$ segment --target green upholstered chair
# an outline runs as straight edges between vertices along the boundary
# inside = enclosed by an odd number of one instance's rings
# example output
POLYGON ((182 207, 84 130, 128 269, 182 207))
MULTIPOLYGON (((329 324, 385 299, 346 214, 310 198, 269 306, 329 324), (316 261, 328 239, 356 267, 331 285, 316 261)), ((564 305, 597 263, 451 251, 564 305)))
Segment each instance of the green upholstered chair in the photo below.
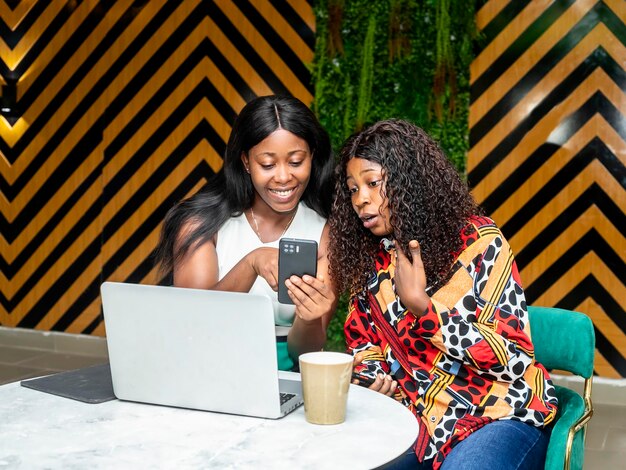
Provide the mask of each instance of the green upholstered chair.
POLYGON ((568 371, 584 379, 584 390, 582 398, 576 391, 556 385, 556 392, 558 399, 558 410, 547 453, 545 469, 554 470, 583 468, 585 426, 592 416, 593 411, 591 397, 595 344, 595 335, 591 318, 581 313, 562 309, 534 306, 528 306, 530 320, 531 334, 535 350, 535 359, 549 369, 568 371))

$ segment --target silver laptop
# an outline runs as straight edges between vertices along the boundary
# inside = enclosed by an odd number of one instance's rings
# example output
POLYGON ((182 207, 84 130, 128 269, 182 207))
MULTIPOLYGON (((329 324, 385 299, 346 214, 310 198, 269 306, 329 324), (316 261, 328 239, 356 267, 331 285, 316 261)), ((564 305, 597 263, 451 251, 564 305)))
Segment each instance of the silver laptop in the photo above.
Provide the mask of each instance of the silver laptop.
POLYGON ((289 393, 280 394, 275 341, 274 315, 271 300, 261 295, 123 283, 105 282, 101 287, 104 317, 114 393, 120 399, 155 404, 268 418, 281 418, 303 402, 300 394, 295 393, 294 382, 284 381, 289 393))

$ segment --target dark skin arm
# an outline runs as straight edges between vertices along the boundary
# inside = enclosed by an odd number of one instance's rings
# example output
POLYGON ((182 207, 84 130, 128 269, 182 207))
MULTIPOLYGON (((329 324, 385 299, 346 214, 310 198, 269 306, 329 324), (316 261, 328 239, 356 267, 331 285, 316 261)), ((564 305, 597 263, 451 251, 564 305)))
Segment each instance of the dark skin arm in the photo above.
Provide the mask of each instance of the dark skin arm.
MULTIPOLYGON (((288 337, 288 351, 295 360, 301 353, 320 350, 326 341, 326 329, 335 310, 337 302, 337 297, 328 272, 327 248, 328 242, 328 225, 322 234, 318 256, 317 277, 305 276, 301 278, 293 276, 286 282, 288 292, 296 307, 296 315, 288 337)), ((214 240, 210 240, 189 253, 182 261, 174 267, 174 285, 180 287, 208 289, 237 292, 248 292, 258 276, 263 277, 274 291, 278 290, 278 250, 274 248, 264 247, 253 250, 243 258, 219 281, 218 259, 214 240)))
MULTIPOLYGON (((413 240, 409 242, 409 249, 411 253, 412 263, 399 246, 399 244, 396 240, 396 248, 395 271, 394 279, 396 291, 402 302, 417 318, 425 311, 429 304, 430 298, 426 292, 427 282, 418 240, 413 240)), ((374 381, 368 388, 388 396, 393 396, 397 387, 397 381, 392 379, 390 375, 379 373, 374 381)), ((355 366, 361 363, 358 353, 355 357, 355 366)), ((360 382, 355 379, 353 383, 357 384, 360 382)))
POLYGON ((296 316, 288 337, 288 349, 292 358, 296 359, 302 353, 321 350, 326 340, 326 331, 329 323, 335 311, 337 303, 337 296, 329 275, 329 265, 327 255, 328 251, 329 229, 327 224, 324 229, 320 240, 317 267, 317 277, 306 275, 302 277, 293 276, 285 282, 290 297, 296 307, 296 316))

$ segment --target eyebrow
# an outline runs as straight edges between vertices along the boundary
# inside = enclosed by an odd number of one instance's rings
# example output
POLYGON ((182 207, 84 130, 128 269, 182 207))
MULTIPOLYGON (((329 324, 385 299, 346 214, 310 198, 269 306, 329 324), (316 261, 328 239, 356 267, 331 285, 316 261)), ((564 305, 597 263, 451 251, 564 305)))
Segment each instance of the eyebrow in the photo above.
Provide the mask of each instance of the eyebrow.
MULTIPOLYGON (((378 169, 374 168, 368 168, 363 170, 358 174, 361 175, 362 175, 369 172, 374 172, 379 171, 378 169)), ((347 179, 352 178, 354 178, 350 175, 347 175, 347 179)))
MULTIPOLYGON (((261 152, 254 155, 255 156, 262 156, 266 155, 272 157, 276 157, 278 153, 274 152, 267 151, 265 152, 261 152)), ((288 158, 289 157, 296 153, 301 152, 310 153, 308 150, 304 149, 295 149, 297 150, 292 150, 288 152, 287 153, 288 158)))

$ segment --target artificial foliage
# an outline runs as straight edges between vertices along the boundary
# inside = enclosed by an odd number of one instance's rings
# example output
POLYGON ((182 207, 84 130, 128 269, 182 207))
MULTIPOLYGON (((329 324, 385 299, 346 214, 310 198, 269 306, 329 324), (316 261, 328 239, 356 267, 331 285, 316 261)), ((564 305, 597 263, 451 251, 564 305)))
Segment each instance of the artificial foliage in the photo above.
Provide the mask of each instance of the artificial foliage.
MULTIPOLYGON (((334 148, 338 151, 343 143, 351 134, 376 121, 391 118, 402 118, 416 123, 436 139, 459 171, 464 174, 468 143, 469 71, 477 38, 474 18, 476 7, 481 1, 431 0, 320 0, 313 6, 316 17, 316 46, 314 62, 311 66, 314 94, 313 108, 331 137, 334 148)), ((328 332, 328 349, 341 350, 344 346, 342 328, 346 313, 346 298, 344 294, 328 332)))

